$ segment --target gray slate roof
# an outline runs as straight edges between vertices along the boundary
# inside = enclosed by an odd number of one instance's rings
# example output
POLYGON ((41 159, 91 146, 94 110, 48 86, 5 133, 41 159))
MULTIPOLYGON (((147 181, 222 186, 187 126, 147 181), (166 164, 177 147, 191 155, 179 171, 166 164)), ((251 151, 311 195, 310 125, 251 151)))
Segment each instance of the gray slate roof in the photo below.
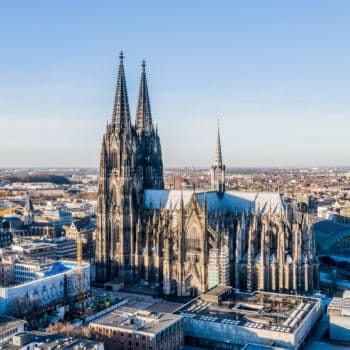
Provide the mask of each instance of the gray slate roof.
POLYGON ((275 192, 254 192, 226 191, 221 197, 216 191, 195 193, 191 190, 144 190, 144 203, 146 208, 151 209, 180 209, 181 196, 183 199, 185 208, 188 205, 193 195, 197 197, 200 205, 203 206, 206 199, 209 213, 219 210, 226 210, 232 212, 242 212, 249 213, 254 212, 278 214, 284 212, 285 206, 279 193, 275 192))

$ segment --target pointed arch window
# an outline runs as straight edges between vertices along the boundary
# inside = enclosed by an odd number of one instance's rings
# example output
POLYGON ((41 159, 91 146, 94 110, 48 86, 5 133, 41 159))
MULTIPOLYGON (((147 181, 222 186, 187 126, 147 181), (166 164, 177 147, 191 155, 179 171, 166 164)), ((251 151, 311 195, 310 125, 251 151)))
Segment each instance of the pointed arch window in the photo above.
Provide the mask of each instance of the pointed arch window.
POLYGON ((116 149, 115 151, 114 149, 111 153, 111 168, 113 169, 118 168, 118 157, 116 149))
POLYGON ((189 252, 198 252, 201 250, 200 247, 200 235, 199 228, 198 228, 194 226, 190 228, 186 236, 186 250, 189 252))

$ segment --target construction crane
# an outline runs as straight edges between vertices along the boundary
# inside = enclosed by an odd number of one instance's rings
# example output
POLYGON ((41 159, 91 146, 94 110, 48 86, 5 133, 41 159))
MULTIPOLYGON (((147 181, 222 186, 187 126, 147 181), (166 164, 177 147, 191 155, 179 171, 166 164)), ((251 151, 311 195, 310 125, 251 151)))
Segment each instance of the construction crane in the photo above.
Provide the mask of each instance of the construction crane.
POLYGON ((78 289, 77 300, 80 305, 81 303, 81 309, 83 312, 84 308, 84 297, 83 276, 82 262, 83 258, 83 241, 81 236, 79 232, 76 239, 77 247, 77 273, 78 289))

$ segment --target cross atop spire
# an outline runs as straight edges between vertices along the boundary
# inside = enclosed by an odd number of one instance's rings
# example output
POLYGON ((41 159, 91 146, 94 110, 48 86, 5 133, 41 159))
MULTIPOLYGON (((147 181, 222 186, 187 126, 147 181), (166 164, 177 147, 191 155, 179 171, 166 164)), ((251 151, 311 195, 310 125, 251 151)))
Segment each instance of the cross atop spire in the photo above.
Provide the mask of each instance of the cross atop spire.
POLYGON ((138 134, 141 135, 143 131, 144 133, 149 134, 153 131, 153 127, 152 120, 150 104, 148 90, 146 75, 145 68, 146 64, 144 59, 141 64, 142 68, 140 84, 138 104, 136 114, 136 129, 138 134))
POLYGON ((112 120, 112 124, 117 131, 122 131, 125 129, 130 129, 131 126, 129 109, 128 98, 126 84, 124 69, 123 61, 124 55, 122 50, 119 56, 120 61, 119 66, 118 78, 116 91, 115 98, 112 120))

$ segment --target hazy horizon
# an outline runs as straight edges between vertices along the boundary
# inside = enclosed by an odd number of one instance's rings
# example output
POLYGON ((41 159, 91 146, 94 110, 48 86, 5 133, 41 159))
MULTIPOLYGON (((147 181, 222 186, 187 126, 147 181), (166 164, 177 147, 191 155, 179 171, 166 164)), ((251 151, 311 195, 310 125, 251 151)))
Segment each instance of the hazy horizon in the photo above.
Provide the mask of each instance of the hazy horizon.
MULTIPOLYGON (((282 166, 263 166, 259 167, 253 166, 226 166, 226 171, 239 170, 311 170, 315 169, 322 170, 350 170, 350 166, 338 165, 340 166, 328 166, 323 166, 282 166)), ((0 170, 44 170, 48 171, 55 170, 92 170, 99 171, 99 167, 79 166, 30 166, 26 167, 20 166, 16 166, 14 167, 0 167, 0 170)), ((176 166, 164 167, 164 171, 173 171, 179 169, 186 170, 184 169, 205 170, 210 170, 210 166, 201 166, 186 165, 182 166, 176 166)))
POLYGON ((165 168, 184 167, 210 167, 214 159, 217 117, 220 121, 223 160, 227 167, 242 168, 279 168, 350 167, 348 131, 350 127, 350 73, 348 60, 350 48, 347 44, 350 32, 350 2, 306 1, 281 2, 277 1, 219 2, 201 1, 168 3, 153 1, 146 3, 105 1, 99 4, 83 1, 42 1, 28 2, 16 0, 0 4, 0 29, 4 34, 0 39, 2 54, 0 58, 0 89, 1 145, 0 150, 1 168, 36 167, 98 167, 101 142, 107 120, 111 118, 120 50, 124 50, 124 61, 132 121, 135 115, 142 58, 146 59, 146 67, 153 119, 158 125, 165 168))

